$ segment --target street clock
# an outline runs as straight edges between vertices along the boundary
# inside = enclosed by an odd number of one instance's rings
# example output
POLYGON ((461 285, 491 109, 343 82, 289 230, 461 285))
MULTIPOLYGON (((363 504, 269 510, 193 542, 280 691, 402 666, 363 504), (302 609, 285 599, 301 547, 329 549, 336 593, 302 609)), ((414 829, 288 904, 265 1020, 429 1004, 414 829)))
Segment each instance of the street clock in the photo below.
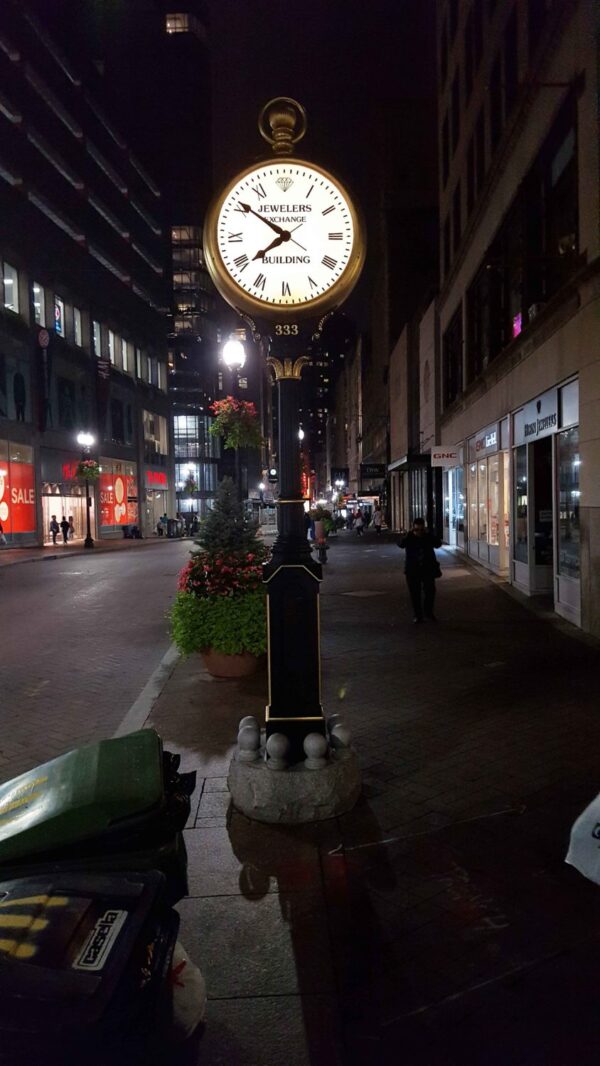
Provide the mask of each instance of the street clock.
POLYGON ((347 188, 332 173, 313 163, 292 156, 293 147, 306 131, 305 109, 289 98, 279 98, 264 107, 259 120, 259 131, 272 146, 276 158, 249 167, 236 175, 214 200, 206 217, 204 247, 207 266, 218 291, 240 313, 278 323, 277 333, 290 336, 298 332, 295 323, 310 317, 318 319, 344 302, 358 280, 365 258, 364 229, 360 213, 347 188))

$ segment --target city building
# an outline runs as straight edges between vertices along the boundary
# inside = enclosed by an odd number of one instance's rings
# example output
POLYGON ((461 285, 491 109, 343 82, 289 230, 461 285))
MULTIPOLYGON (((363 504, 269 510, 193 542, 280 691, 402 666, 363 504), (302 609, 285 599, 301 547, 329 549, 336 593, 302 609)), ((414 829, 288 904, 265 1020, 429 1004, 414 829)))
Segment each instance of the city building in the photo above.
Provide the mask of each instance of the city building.
POLYGON ((76 438, 81 431, 94 436, 89 455, 99 460, 102 473, 92 492, 92 535, 99 538, 123 536, 123 526, 134 525, 151 536, 160 515, 174 511, 174 475, 167 391, 167 371, 165 266, 167 249, 161 191, 111 114, 101 73, 78 54, 70 37, 57 35, 44 16, 46 6, 8 0, 0 8, 0 208, 3 222, 0 240, 0 520, 9 545, 49 544, 51 517, 71 519, 75 539, 82 540, 86 529, 85 493, 76 471, 82 453, 76 438))

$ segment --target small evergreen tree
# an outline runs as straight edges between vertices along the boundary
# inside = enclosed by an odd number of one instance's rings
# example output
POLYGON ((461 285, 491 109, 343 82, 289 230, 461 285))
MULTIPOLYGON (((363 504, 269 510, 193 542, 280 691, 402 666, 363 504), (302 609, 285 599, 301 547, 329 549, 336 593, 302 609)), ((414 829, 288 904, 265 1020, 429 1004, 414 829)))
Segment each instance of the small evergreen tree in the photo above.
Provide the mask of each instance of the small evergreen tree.
POLYGON ((252 554, 257 558, 264 556, 264 547, 257 535, 256 527, 238 499, 236 486, 232 478, 226 477, 219 484, 214 506, 202 521, 196 543, 201 550, 211 555, 227 553, 252 554))

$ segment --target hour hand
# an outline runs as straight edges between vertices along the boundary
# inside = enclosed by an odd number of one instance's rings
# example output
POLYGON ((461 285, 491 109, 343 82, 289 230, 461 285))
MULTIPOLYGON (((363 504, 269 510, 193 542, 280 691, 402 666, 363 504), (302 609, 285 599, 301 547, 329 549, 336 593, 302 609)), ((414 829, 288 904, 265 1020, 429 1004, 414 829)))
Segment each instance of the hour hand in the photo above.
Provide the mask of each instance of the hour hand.
POLYGON ((240 202, 239 206, 247 213, 251 213, 261 220, 277 233, 281 235, 285 232, 282 228, 274 223, 266 217, 253 210, 250 205, 240 202))
POLYGON ((265 255, 272 249, 277 247, 283 243, 285 238, 284 235, 282 235, 274 239, 267 248, 263 250, 259 250, 253 258, 253 261, 260 258, 264 261, 265 255))

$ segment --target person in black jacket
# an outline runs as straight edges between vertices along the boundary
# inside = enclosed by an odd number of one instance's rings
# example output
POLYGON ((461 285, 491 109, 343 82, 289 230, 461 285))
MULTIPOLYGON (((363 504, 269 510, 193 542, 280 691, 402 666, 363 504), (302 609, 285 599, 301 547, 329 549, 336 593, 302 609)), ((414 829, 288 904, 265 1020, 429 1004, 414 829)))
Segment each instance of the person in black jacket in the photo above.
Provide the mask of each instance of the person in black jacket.
POLYGON ((434 549, 441 546, 441 542, 431 533, 426 530, 424 518, 415 518, 411 532, 403 532, 397 546, 405 550, 405 574, 414 612, 414 623, 420 623, 426 618, 435 621, 433 610, 435 598, 435 580, 441 573, 434 549))

